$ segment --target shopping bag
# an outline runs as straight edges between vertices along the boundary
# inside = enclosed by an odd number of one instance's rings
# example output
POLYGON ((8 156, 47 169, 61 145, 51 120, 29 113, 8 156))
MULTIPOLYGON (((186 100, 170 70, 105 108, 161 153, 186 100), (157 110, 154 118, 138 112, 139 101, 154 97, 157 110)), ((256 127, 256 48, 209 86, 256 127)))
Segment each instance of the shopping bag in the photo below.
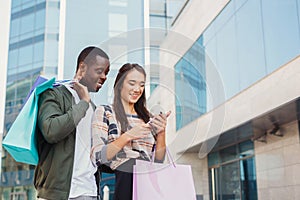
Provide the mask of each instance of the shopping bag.
POLYGON ((48 79, 40 75, 36 78, 36 79, 31 88, 25 99, 24 104, 25 106, 25 104, 29 98, 36 87, 41 84, 47 81, 48 79))
POLYGON ((25 104, 3 140, 2 144, 3 146, 17 162, 20 162, 33 165, 37 165, 38 161, 38 155, 35 135, 38 110, 38 101, 39 95, 47 89, 53 87, 53 83, 55 82, 55 78, 53 78, 47 81, 46 81, 39 85, 38 84, 27 100, 25 104))
POLYGON ((169 164, 164 164, 145 161, 140 160, 136 160, 136 165, 133 166, 133 200, 184 200, 196 200, 196 196, 192 174, 191 167, 190 165, 184 165, 171 163, 169 164))

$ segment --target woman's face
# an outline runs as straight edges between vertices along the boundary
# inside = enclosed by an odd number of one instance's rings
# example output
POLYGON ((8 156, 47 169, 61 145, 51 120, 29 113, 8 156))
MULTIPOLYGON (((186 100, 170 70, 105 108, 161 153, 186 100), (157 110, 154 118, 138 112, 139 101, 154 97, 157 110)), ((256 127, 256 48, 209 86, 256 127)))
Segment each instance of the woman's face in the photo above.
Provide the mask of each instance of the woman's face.
POLYGON ((135 69, 132 69, 127 75, 124 80, 123 85, 121 91, 121 97, 123 105, 125 104, 130 105, 136 103, 139 99, 143 93, 145 85, 145 76, 140 72, 135 69))

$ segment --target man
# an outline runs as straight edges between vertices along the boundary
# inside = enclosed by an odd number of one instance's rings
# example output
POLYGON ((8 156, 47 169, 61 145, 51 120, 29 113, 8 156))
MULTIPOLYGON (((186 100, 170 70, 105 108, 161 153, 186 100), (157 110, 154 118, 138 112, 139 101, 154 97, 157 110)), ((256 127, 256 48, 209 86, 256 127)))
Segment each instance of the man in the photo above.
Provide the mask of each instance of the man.
POLYGON ((38 127, 37 130, 38 135, 37 139, 39 155, 39 161, 35 171, 34 184, 37 191, 38 199, 57 200, 61 200, 74 199, 78 200, 87 199, 97 199, 97 192, 96 175, 97 167, 93 165, 90 159, 91 139, 91 121, 95 105, 91 102, 89 92, 98 92, 106 80, 110 65, 109 59, 106 53, 98 47, 87 47, 78 55, 76 74, 74 78, 75 82, 70 85, 63 85, 46 91, 40 96, 39 103, 39 112, 37 122, 38 127))

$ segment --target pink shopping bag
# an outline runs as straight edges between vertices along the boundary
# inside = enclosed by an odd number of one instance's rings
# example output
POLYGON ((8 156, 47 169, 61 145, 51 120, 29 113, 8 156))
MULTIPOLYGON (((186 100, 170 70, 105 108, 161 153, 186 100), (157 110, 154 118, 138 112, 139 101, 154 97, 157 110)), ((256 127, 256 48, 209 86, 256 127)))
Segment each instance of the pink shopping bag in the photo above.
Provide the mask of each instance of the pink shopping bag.
POLYGON ((133 168, 133 200, 192 200, 196 200, 196 196, 192 174, 191 167, 190 165, 183 165, 171 163, 172 164, 164 164, 137 160, 133 168))

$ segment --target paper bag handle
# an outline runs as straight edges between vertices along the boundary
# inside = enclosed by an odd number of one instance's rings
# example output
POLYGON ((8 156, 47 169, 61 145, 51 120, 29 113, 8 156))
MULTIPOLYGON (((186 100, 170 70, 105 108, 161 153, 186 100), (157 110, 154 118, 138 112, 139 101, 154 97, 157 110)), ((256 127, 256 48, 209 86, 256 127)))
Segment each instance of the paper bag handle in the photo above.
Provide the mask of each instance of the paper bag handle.
MULTIPOLYGON (((170 164, 171 162, 173 166, 176 167, 176 166, 173 159, 171 154, 168 148, 168 147, 165 148, 166 152, 166 153, 170 162, 170 164)), ((156 145, 154 148, 153 155, 151 161, 151 163, 154 163, 156 150, 156 145)))

